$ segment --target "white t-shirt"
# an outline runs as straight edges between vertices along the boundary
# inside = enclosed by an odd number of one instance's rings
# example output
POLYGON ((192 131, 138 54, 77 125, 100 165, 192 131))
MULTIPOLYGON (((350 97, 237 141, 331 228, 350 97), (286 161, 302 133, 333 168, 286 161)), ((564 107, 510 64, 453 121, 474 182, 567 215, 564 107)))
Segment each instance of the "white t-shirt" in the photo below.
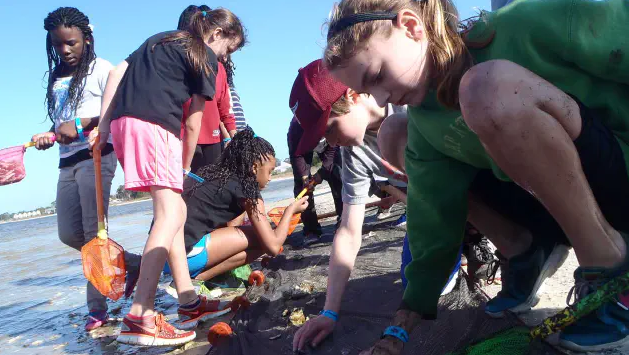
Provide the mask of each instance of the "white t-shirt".
MULTIPOLYGON (((377 132, 368 130, 365 134, 363 144, 359 146, 341 147, 342 165, 342 198, 343 202, 351 205, 365 204, 369 197, 370 190, 373 184, 387 181, 392 185, 398 187, 406 187, 406 183, 394 178, 396 171, 391 171, 391 166, 387 167, 383 161, 377 142, 377 132)), ((388 104, 386 110, 387 117, 395 113, 406 112, 406 106, 396 106, 388 104)))
MULTIPOLYGON (((63 122, 72 121, 77 117, 84 118, 98 117, 100 113, 102 96, 104 92, 109 73, 113 66, 110 62, 100 58, 96 58, 91 64, 85 79, 85 84, 82 97, 75 113, 71 111, 69 106, 64 105, 67 99, 69 87, 72 77, 61 77, 56 79, 53 85, 53 98, 55 102, 54 122, 56 130, 63 122)), ((77 141, 67 145, 60 145, 60 158, 66 158, 81 150, 88 148, 88 142, 84 143, 77 141)), ((111 135, 109 140, 111 143, 111 135)))

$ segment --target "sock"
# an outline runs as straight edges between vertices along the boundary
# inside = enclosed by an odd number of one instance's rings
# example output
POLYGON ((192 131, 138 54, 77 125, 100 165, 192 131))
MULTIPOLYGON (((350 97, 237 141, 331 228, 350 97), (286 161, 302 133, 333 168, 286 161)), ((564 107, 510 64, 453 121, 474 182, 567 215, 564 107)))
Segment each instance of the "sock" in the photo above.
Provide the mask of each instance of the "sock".
POLYGON ((185 305, 180 305, 180 308, 186 310, 192 310, 198 307, 200 304, 201 303, 200 298, 197 298, 196 301, 193 301, 185 305))

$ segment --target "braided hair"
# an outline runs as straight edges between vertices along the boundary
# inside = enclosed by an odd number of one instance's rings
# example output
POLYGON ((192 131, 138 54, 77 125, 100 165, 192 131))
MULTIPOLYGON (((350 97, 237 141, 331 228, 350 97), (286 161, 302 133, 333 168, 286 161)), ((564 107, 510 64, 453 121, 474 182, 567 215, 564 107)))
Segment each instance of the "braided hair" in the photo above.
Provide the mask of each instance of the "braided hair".
POLYGON ((260 190, 253 167, 256 162, 263 162, 272 157, 275 157, 275 152, 273 146, 266 140, 257 136, 248 125, 246 128, 236 134, 230 143, 223 152, 218 162, 201 168, 197 174, 206 181, 202 183, 196 183, 189 192, 190 196, 200 186, 211 181, 218 181, 219 187, 219 193, 224 187, 230 178, 235 177, 241 184, 246 201, 251 204, 257 213, 257 202, 260 190))
POLYGON ((61 62, 59 53, 57 53, 53 46, 50 32, 61 26, 78 28, 82 32, 84 43, 83 54, 79 60, 69 86, 68 97, 65 103, 73 113, 75 112, 80 102, 83 92, 85 84, 85 79, 89 73, 91 63, 96 57, 94 49, 94 41, 92 30, 89 25, 89 18, 75 7, 61 7, 50 13, 44 20, 44 29, 48 31, 46 39, 46 45, 48 64, 48 79, 46 101, 49 118, 54 121, 54 115, 56 108, 56 104, 53 95, 53 86, 60 72, 64 69, 65 64, 61 62))

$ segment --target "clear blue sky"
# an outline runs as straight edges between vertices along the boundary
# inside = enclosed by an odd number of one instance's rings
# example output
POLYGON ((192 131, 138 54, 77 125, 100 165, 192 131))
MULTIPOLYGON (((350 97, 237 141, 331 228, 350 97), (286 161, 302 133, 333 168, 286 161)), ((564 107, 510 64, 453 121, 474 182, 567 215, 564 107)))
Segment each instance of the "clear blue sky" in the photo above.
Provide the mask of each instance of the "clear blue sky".
MULTIPOLYGON (((50 127, 50 121, 46 118, 44 73, 47 69, 43 20, 49 12, 60 6, 75 6, 88 15, 94 27, 96 55, 117 64, 152 34, 175 28, 181 11, 190 4, 187 0, 171 1, 120 0, 98 1, 65 1, 38 0, 34 1, 6 1, 0 8, 0 33, 5 33, 6 42, 0 56, 0 81, 2 85, 0 96, 0 148, 26 143, 33 134, 45 131, 50 127)), ((334 2, 330 0, 224 0, 206 2, 211 7, 225 7, 237 14, 248 30, 250 44, 233 56, 237 67, 235 81, 249 123, 259 135, 269 140, 275 147, 279 159, 287 158, 286 133, 292 116, 288 106, 288 96, 298 69, 321 55, 325 41, 323 25, 334 2)), ((25 158, 27 177, 20 183, 0 187, 0 213, 26 210, 48 205, 55 199, 58 174, 58 150, 56 146, 44 152, 28 149, 25 158)), ((490 0, 455 0, 463 19, 476 13, 473 8, 490 9, 490 0)), ((123 173, 119 166, 112 187, 113 192, 123 181, 123 173)))

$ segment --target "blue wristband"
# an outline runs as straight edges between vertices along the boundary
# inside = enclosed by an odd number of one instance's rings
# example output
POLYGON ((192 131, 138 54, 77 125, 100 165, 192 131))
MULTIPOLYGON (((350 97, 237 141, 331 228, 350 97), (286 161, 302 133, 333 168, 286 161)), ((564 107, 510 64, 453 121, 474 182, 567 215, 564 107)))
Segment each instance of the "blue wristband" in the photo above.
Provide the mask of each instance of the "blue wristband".
POLYGON ((184 169, 183 170, 183 174, 187 176, 194 179, 195 180, 200 183, 203 183, 205 180, 199 176, 191 172, 184 169))
POLYGON ((319 314, 323 316, 331 319, 336 322, 337 321, 339 316, 336 312, 329 310, 324 310, 319 313, 319 314))
POLYGON ((75 120, 75 124, 79 141, 82 142, 86 142, 86 139, 83 133, 83 128, 81 123, 81 119, 78 117, 76 117, 75 120))
POLYGON ((382 336, 383 337, 389 335, 387 336, 392 336, 397 338, 403 342, 403 343, 407 343, 409 340, 409 336, 408 334, 403 328, 395 326, 390 326, 385 329, 385 330, 382 336))
POLYGON ((231 141, 233 139, 229 138, 224 138, 223 141, 223 143, 226 143, 231 141))

